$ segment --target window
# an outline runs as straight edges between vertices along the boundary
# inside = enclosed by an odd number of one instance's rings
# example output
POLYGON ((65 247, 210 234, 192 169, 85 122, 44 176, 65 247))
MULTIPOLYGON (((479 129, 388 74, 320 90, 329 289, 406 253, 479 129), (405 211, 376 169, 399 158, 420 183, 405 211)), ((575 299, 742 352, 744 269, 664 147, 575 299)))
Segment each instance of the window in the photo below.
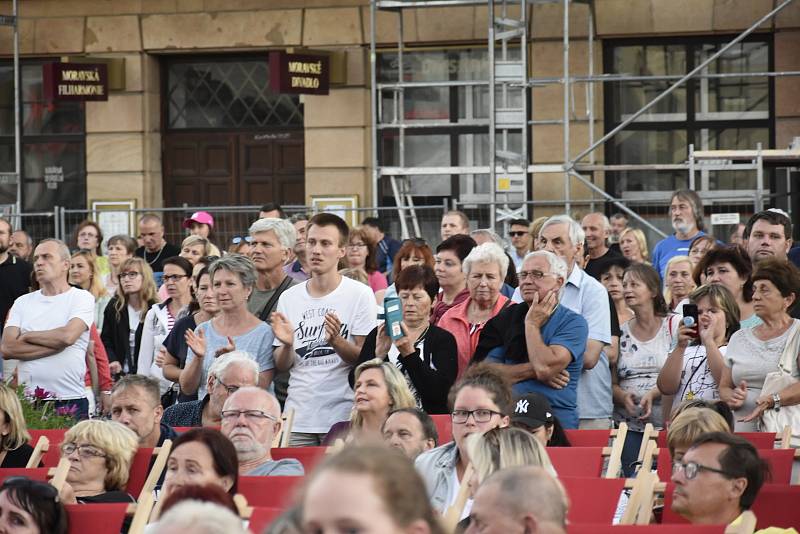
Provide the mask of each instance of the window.
MULTIPOLYGON (((733 77, 692 79, 676 90, 606 143, 606 161, 610 164, 665 164, 686 162, 690 143, 697 150, 734 149, 755 149, 759 141, 765 149, 771 147, 774 138, 771 119, 772 85, 767 77, 733 77)), ((644 43, 627 40, 607 41, 604 52, 605 72, 638 76, 680 76, 690 71, 724 46, 731 39, 723 37, 703 39, 661 39, 644 43)), ((688 186, 688 173, 684 171, 661 171, 624 171, 607 173, 607 187, 614 196, 645 199, 688 186)), ((605 84, 606 132, 611 130, 675 82, 670 80, 610 82, 605 84)), ((708 74, 729 74, 772 71, 770 38, 758 37, 746 40, 733 47, 703 70, 708 74)), ((704 171, 698 172, 695 178, 696 189, 706 194, 722 196, 756 188, 756 171, 704 171)))
MULTIPOLYGON (((85 110, 83 102, 49 102, 44 100, 42 65, 45 61, 26 61, 21 64, 22 126, 22 201, 23 211, 50 211, 55 205, 86 208, 85 131, 85 110)), ((13 64, 3 62, 0 66, 0 172, 13 172, 15 163, 14 148, 14 109, 13 64)), ((17 188, 15 184, 0 184, 0 204, 15 204, 17 188)))

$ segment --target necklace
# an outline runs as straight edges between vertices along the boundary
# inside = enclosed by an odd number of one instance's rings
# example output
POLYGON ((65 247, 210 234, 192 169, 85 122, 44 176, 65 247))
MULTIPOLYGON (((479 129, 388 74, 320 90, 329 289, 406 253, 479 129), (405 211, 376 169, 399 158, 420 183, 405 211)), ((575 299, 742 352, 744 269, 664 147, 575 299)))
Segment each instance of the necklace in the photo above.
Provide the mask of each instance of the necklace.
POLYGON ((164 245, 161 245, 163 246, 159 249, 158 253, 155 258, 151 261, 147 259, 147 252, 146 248, 144 249, 143 254, 145 260, 148 264, 152 266, 159 258, 161 254, 163 251, 164 245))

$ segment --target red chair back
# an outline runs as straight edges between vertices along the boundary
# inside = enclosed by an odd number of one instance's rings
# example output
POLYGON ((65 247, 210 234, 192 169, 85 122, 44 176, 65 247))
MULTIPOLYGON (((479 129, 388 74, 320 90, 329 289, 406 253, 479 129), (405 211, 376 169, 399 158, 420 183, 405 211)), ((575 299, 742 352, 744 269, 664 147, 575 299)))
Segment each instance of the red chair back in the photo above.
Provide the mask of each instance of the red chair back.
POLYGON ((42 456, 42 465, 46 467, 56 467, 60 459, 60 446, 63 441, 64 435, 68 429, 33 429, 29 431, 32 438, 30 444, 35 445, 41 436, 47 437, 49 441, 49 450, 42 456))
POLYGON ((617 525, 614 526, 604 525, 580 524, 569 525, 567 530, 568 534, 723 534, 726 527, 725 525, 617 525))
POLYGON ((609 446, 609 442, 611 435, 611 430, 589 430, 565 429, 564 431, 572 447, 604 447, 609 446))
POLYGON ((149 473, 151 463, 153 459, 153 448, 139 448, 136 453, 131 464, 126 491, 135 497, 138 497, 143 487, 149 473))
POLYGON ((547 452, 559 477, 567 476, 570 477, 597 477, 601 476, 603 465, 602 447, 548 447, 547 452))
POLYGON ((792 469, 794 458, 794 449, 771 449, 769 450, 759 450, 758 452, 760 457, 766 460, 769 464, 772 476, 770 482, 774 484, 791 484, 792 469))
POLYGON ((254 507, 250 518, 248 528, 250 532, 257 533, 263 532, 284 510, 278 508, 254 507))
POLYGON ((441 445, 453 441, 452 428, 451 414, 433 414, 431 417, 436 427, 439 439, 438 444, 441 445))
POLYGON ((277 460, 288 458, 292 458, 296 459, 303 465, 305 473, 311 472, 324 457, 328 447, 287 447, 285 448, 273 448, 271 451, 272 459, 277 460))
POLYGON ((246 476, 239 477, 238 492, 246 497, 250 506, 259 507, 285 509, 291 505, 295 490, 305 478, 301 476, 246 476))
POLYGON ((69 519, 69 534, 117 534, 121 531, 128 504, 124 503, 99 503, 86 505, 79 504, 66 506, 69 519))
POLYGON ((759 451, 767 449, 775 449, 775 442, 776 434, 769 432, 736 432, 735 434, 744 438, 756 447, 759 451))
POLYGON ((13 477, 26 477, 34 480, 46 482, 48 479, 48 472, 50 468, 45 467, 43 468, 0 468, 0 483, 2 483, 5 479, 13 477))
POLYGON ((625 480, 621 478, 612 479, 581 477, 570 477, 558 476, 569 497, 570 504, 568 518, 569 523, 589 523, 611 525, 620 495, 624 488, 625 480))
POLYGON ((752 510, 757 518, 757 529, 765 529, 769 527, 796 528, 800 525, 800 486, 794 485, 789 486, 781 484, 765 484, 759 492, 753 505, 752 510))
POLYGON ((665 446, 658 449, 657 464, 657 474, 660 481, 665 482, 669 482, 671 478, 672 468, 672 460, 669 451, 665 446))

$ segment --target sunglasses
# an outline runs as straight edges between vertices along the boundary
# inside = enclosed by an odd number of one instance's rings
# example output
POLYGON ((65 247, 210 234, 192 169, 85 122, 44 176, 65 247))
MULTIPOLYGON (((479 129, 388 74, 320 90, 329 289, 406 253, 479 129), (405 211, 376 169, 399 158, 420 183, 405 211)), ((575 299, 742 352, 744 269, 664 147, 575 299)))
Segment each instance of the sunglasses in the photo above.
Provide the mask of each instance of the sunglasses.
POLYGON ((521 237, 527 235, 527 232, 523 231, 511 231, 510 233, 509 231, 509 236, 514 237, 521 237))
POLYGON ((251 243, 252 239, 250 236, 243 237, 239 236, 235 236, 232 240, 231 243, 237 245, 244 241, 247 243, 251 243))

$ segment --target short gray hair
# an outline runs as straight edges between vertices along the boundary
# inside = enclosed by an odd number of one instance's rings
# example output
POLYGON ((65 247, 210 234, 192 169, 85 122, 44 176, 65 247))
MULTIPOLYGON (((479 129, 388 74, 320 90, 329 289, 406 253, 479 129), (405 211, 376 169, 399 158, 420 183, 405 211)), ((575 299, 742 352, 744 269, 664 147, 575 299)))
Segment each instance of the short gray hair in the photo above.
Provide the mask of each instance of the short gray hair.
POLYGON ((69 261, 71 260, 71 254, 68 246, 61 240, 54 238, 48 238, 41 240, 37 246, 48 242, 52 242, 56 244, 58 249, 59 255, 61 256, 62 260, 69 261))
POLYGON ((293 249, 297 239, 297 233, 292 223, 284 219, 274 218, 263 218, 255 221, 250 227, 249 232, 250 236, 260 233, 269 231, 273 231, 276 235, 282 247, 289 249, 293 249))
POLYGON ((216 272, 221 270, 225 270, 238 275, 244 287, 250 289, 255 286, 257 275, 255 266, 251 260, 245 256, 240 254, 229 254, 216 260, 207 268, 212 281, 216 272))
POLYGON ((502 247, 505 247, 505 242, 502 237, 492 230, 490 229, 478 229, 470 232, 469 236, 474 238, 480 235, 486 236, 493 242, 502 247))
POLYGON ((571 217, 565 214, 551 216, 544 222, 537 237, 540 237, 545 228, 558 224, 567 224, 569 236, 573 246, 583 245, 585 238, 585 233, 580 224, 571 217))
POLYGON ((258 384, 259 371, 259 366, 252 355, 247 351, 236 350, 222 355, 216 358, 208 370, 208 376, 220 377, 232 365, 240 365, 253 372, 254 380, 254 384, 258 384))
POLYGON ((523 265, 527 260, 536 257, 543 257, 547 259, 550 268, 550 272, 562 278, 563 278, 566 283, 568 269, 566 263, 563 259, 551 252, 546 250, 540 250, 536 251, 530 252, 523 258, 523 265))
POLYGON ((152 525, 154 534, 164 534, 178 531, 191 532, 195 534, 244 534, 248 531, 243 528, 241 519, 230 510, 216 503, 188 499, 178 503, 167 511, 157 522, 152 525))
POLYGON ((528 465, 499 470, 492 474, 481 486, 496 485, 500 491, 502 496, 500 500, 505 503, 507 510, 520 515, 534 512, 539 520, 565 527, 569 504, 566 492, 559 481, 542 467, 528 465))
POLYGON ((492 242, 487 242, 475 247, 462 262, 462 271, 468 275, 471 271, 473 264, 478 263, 495 263, 498 265, 501 279, 504 279, 509 265, 509 261, 508 257, 501 247, 497 244, 492 242))

